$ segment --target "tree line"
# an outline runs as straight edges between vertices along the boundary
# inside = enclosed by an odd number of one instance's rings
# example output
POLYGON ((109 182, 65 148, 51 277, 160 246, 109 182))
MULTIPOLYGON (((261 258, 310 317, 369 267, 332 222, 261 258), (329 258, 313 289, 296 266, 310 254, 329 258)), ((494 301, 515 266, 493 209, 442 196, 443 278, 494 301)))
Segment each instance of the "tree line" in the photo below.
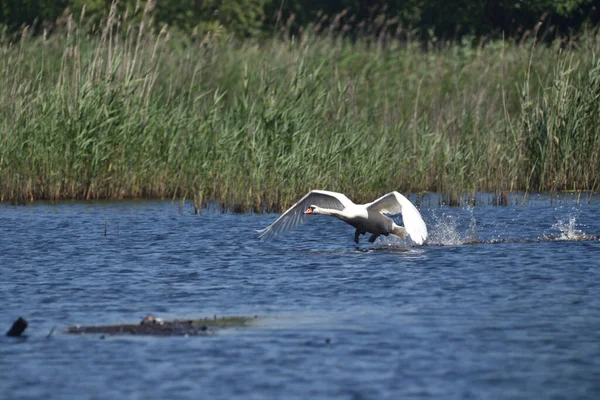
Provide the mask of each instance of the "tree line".
MULTIPOLYGON (((296 32, 315 25, 339 30, 350 35, 377 34, 377 30, 398 28, 416 33, 421 36, 454 39, 465 35, 518 37, 530 30, 544 28, 565 35, 576 33, 586 25, 596 25, 600 19, 600 2, 595 0, 369 0, 247 0, 120 0, 116 5, 122 13, 126 11, 131 15, 139 15, 145 11, 152 13, 152 19, 157 26, 167 25, 184 33, 213 31, 218 30, 241 37, 256 36, 267 36, 279 31, 296 32)), ((39 32, 44 27, 50 27, 69 14, 79 17, 83 11, 86 17, 93 20, 107 17, 113 0, 0 0, 0 25, 6 31, 15 33, 26 25, 39 32)))

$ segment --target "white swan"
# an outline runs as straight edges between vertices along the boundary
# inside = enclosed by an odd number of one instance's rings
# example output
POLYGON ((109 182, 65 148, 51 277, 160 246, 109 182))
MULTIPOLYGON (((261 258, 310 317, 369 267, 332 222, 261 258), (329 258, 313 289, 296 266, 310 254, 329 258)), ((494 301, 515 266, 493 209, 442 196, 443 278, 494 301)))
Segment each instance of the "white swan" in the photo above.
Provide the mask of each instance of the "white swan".
POLYGON ((364 204, 355 204, 343 194, 334 192, 319 190, 312 190, 285 212, 271 225, 259 231, 261 239, 266 239, 289 229, 305 221, 308 215, 315 214, 329 215, 334 216, 356 228, 354 242, 359 243, 359 234, 372 233, 368 241, 372 243, 381 235, 387 236, 391 234, 404 238, 408 235, 417 244, 423 244, 428 235, 426 226, 419 212, 415 207, 406 197, 395 191, 389 193, 370 203, 364 204), (383 214, 395 215, 402 212, 404 227, 396 225, 393 220, 383 214))

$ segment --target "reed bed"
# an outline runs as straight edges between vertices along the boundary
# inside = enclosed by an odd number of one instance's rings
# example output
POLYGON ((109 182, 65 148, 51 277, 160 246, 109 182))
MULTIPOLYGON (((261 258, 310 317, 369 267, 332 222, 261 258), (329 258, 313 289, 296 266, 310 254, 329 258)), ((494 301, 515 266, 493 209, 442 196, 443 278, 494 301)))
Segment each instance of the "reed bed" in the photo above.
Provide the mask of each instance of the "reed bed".
POLYGON ((193 199, 198 206, 212 200, 237 211, 281 210, 313 187, 344 192, 359 202, 392 190, 411 192, 435 191, 453 197, 474 192, 596 190, 600 173, 600 36, 597 31, 587 31, 577 41, 540 44, 531 39, 520 42, 494 41, 475 46, 472 41, 423 44, 386 33, 349 40, 339 33, 307 29, 301 36, 238 40, 215 33, 202 37, 173 36, 167 28, 151 30, 148 15, 131 24, 113 8, 101 29, 91 30, 82 18, 69 17, 64 32, 30 38, 26 31, 16 44, 0 38, 0 201, 20 202, 42 199, 168 198, 193 199))

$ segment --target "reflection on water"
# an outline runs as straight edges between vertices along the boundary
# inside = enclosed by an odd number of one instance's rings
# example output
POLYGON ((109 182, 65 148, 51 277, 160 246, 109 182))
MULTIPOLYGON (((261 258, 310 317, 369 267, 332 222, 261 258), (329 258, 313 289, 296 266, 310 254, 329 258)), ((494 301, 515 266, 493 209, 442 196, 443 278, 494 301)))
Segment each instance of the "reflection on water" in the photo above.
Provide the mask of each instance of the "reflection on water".
POLYGON ((15 340, 0 335, 0 392, 3 398, 200 398, 422 398, 599 398, 600 358, 600 198, 585 205, 567 197, 559 201, 532 195, 527 203, 495 207, 482 202, 473 207, 440 207, 434 197, 425 196, 420 204, 431 236, 423 247, 395 237, 380 237, 374 244, 353 242, 354 229, 340 221, 326 217, 310 219, 306 225, 272 241, 260 242, 254 230, 269 225, 277 215, 203 213, 195 216, 192 204, 179 205, 166 202, 77 203, 58 205, 0 206, 0 286, 1 328, 21 315, 30 322, 27 339, 15 340), (69 337, 61 332, 67 325, 137 322, 149 313, 165 319, 210 317, 217 315, 260 315, 260 322, 248 329, 234 329, 206 338, 69 337))

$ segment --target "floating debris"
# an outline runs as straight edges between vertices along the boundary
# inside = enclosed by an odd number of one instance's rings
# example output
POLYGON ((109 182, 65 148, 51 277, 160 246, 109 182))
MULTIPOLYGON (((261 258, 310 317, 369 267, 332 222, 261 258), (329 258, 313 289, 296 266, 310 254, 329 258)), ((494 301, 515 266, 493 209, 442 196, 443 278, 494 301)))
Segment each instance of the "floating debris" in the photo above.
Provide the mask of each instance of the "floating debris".
POLYGON ((231 317, 224 317, 217 319, 213 318, 164 321, 151 315, 147 315, 140 323, 134 324, 103 325, 97 326, 81 326, 77 325, 68 327, 65 333, 72 334, 90 334, 113 335, 140 335, 163 336, 196 336, 213 334, 222 329, 242 327, 248 326, 251 322, 256 320, 257 318, 233 316, 231 317))
POLYGON ((154 317, 155 316, 149 315, 148 314, 140 323, 140 325, 159 324, 161 325, 165 323, 164 322, 162 319, 154 317))

